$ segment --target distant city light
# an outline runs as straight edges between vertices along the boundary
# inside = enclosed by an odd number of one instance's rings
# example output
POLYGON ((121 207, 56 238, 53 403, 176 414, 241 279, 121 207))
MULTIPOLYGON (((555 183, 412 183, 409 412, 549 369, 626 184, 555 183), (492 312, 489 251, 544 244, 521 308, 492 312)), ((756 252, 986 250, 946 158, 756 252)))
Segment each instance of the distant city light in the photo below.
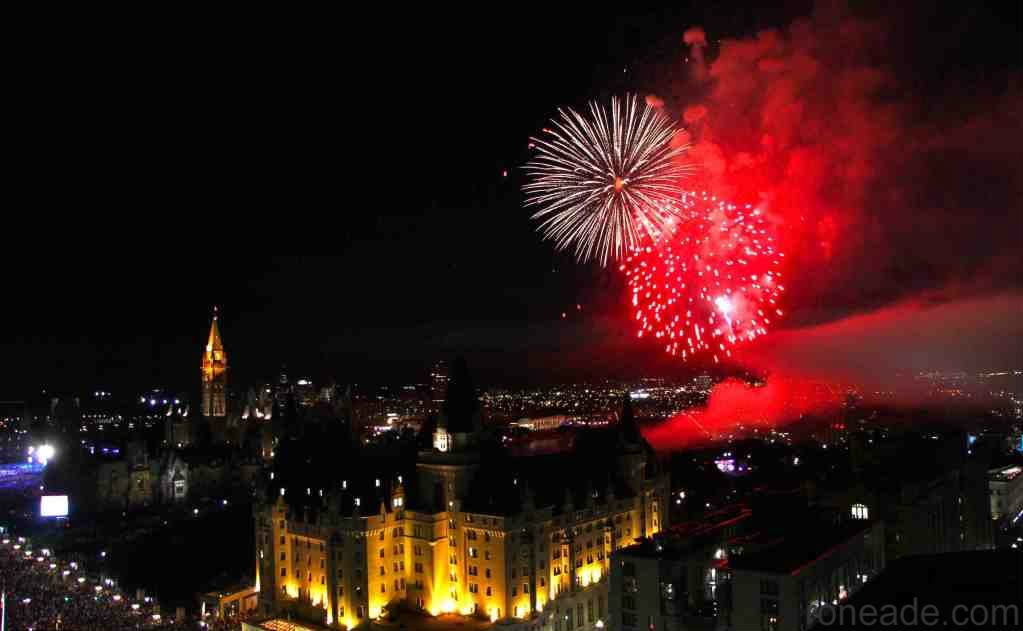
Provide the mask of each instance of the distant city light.
POLYGON ((44 466, 55 457, 56 451, 54 447, 48 444, 45 444, 37 446, 31 446, 28 448, 29 464, 34 462, 44 466))

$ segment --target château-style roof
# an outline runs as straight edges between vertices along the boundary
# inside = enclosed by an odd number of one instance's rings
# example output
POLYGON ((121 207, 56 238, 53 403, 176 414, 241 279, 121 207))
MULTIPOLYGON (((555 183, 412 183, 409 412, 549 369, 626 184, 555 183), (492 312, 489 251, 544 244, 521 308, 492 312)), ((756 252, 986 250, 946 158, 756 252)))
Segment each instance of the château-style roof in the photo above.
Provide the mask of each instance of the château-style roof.
POLYGON ((478 431, 481 426, 481 411, 474 384, 466 362, 463 357, 456 357, 452 364, 446 397, 441 407, 437 424, 449 433, 456 434, 461 433, 470 434, 478 431))
POLYGON ((556 515, 571 507, 577 509, 584 508, 594 503, 603 503, 614 497, 621 499, 634 496, 619 466, 618 457, 639 447, 623 439, 624 427, 620 423, 608 428, 583 428, 578 430, 568 450, 551 454, 514 456, 500 448, 484 455, 462 506, 467 511, 510 516, 526 510, 527 495, 535 508, 552 507, 556 515))

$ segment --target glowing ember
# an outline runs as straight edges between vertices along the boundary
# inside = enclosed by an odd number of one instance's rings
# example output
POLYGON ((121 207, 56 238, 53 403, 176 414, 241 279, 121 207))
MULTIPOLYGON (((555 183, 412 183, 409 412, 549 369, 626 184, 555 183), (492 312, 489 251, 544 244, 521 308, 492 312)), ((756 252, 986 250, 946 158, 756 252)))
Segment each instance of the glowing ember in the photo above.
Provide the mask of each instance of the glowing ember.
POLYGON ((540 221, 539 231, 560 249, 572 247, 580 261, 597 259, 602 263, 625 256, 634 248, 656 239, 675 219, 681 180, 690 168, 678 160, 689 145, 671 146, 678 129, 665 114, 640 102, 635 96, 623 99, 613 98, 609 109, 591 102, 588 117, 566 108, 540 138, 531 138, 530 146, 537 154, 524 168, 531 181, 523 186, 527 206, 539 207, 532 217, 540 221))
POLYGON ((626 276, 634 318, 638 325, 637 336, 656 339, 667 353, 686 359, 700 352, 709 352, 716 361, 731 355, 730 347, 739 342, 752 340, 766 333, 771 321, 783 315, 777 300, 783 291, 781 265, 784 255, 777 250, 774 237, 763 214, 750 206, 739 207, 705 193, 686 192, 681 197, 680 220, 653 245, 636 248, 619 268, 626 276))

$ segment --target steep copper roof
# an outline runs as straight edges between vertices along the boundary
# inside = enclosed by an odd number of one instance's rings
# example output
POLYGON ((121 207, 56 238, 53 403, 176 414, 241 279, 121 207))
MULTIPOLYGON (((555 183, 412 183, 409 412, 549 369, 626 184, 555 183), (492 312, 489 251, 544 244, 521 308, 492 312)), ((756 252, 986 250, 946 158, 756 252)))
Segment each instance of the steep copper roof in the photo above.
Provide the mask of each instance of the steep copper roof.
POLYGON ((206 348, 207 352, 216 350, 219 351, 224 351, 224 346, 220 334, 217 322, 218 322, 218 315, 217 310, 215 307, 208 340, 206 348))

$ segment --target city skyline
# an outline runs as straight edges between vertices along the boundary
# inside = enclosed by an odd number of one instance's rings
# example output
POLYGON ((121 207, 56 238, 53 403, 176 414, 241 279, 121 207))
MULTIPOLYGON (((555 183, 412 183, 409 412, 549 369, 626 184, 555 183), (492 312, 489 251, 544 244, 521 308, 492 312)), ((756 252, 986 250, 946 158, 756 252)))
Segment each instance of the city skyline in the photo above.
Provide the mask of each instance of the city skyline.
MULTIPOLYGON (((751 373, 765 376, 772 373, 773 363, 746 354, 747 363, 738 362, 720 366, 710 362, 683 364, 658 358, 647 366, 625 366, 596 372, 569 370, 518 375, 500 371, 488 373, 487 351, 439 348, 429 349, 435 354, 368 363, 372 368, 357 370, 310 357, 305 349, 281 350, 280 360, 244 347, 241 343, 232 343, 232 351, 242 358, 233 369, 244 389, 273 381, 283 370, 318 383, 357 384, 370 388, 429 383, 431 366, 437 361, 464 355, 477 360, 477 371, 489 378, 481 382, 487 388, 518 388, 606 381, 631 381, 654 378, 685 380, 705 374, 724 376, 751 373)), ((0 388, 0 395, 15 399, 36 396, 44 392, 81 395, 119 383, 119 396, 154 389, 199 393, 188 373, 193 372, 187 356, 196 354, 179 347, 187 343, 193 347, 209 336, 209 324, 192 335, 181 334, 171 343, 150 340, 143 344, 103 345, 85 350, 90 359, 97 362, 87 378, 76 376, 57 358, 26 373, 37 379, 11 379, 0 388), (163 358, 165 352, 174 358, 169 365, 163 358), (130 370, 124 365, 132 360, 137 362, 130 370), (148 357, 144 353, 145 346, 153 351, 148 357)), ((820 345, 836 350, 837 364, 832 356, 814 371, 806 369, 806 359, 797 352, 789 365, 796 367, 800 376, 843 381, 866 388, 927 372, 980 374, 1021 369, 1012 350, 998 357, 989 354, 985 360, 956 363, 955 352, 947 363, 891 363, 865 371, 860 367, 872 360, 871 349, 856 348, 865 327, 868 335, 890 342, 906 319, 902 316, 903 321, 883 325, 872 331, 853 320, 800 331, 781 330, 759 349, 767 358, 794 340, 797 346, 820 345), (860 337, 851 335, 844 329, 861 328, 860 337)), ((245 332, 228 323, 228 335, 245 332)), ((220 305, 211 305, 204 312, 208 319, 211 309, 221 313, 220 305)), ((933 326, 928 335, 931 341, 937 330, 933 326)), ((963 342, 958 340, 952 348, 962 348, 963 342)), ((962 314, 953 316, 963 326, 962 314)), ((80 342, 63 348, 75 348, 80 342)))

